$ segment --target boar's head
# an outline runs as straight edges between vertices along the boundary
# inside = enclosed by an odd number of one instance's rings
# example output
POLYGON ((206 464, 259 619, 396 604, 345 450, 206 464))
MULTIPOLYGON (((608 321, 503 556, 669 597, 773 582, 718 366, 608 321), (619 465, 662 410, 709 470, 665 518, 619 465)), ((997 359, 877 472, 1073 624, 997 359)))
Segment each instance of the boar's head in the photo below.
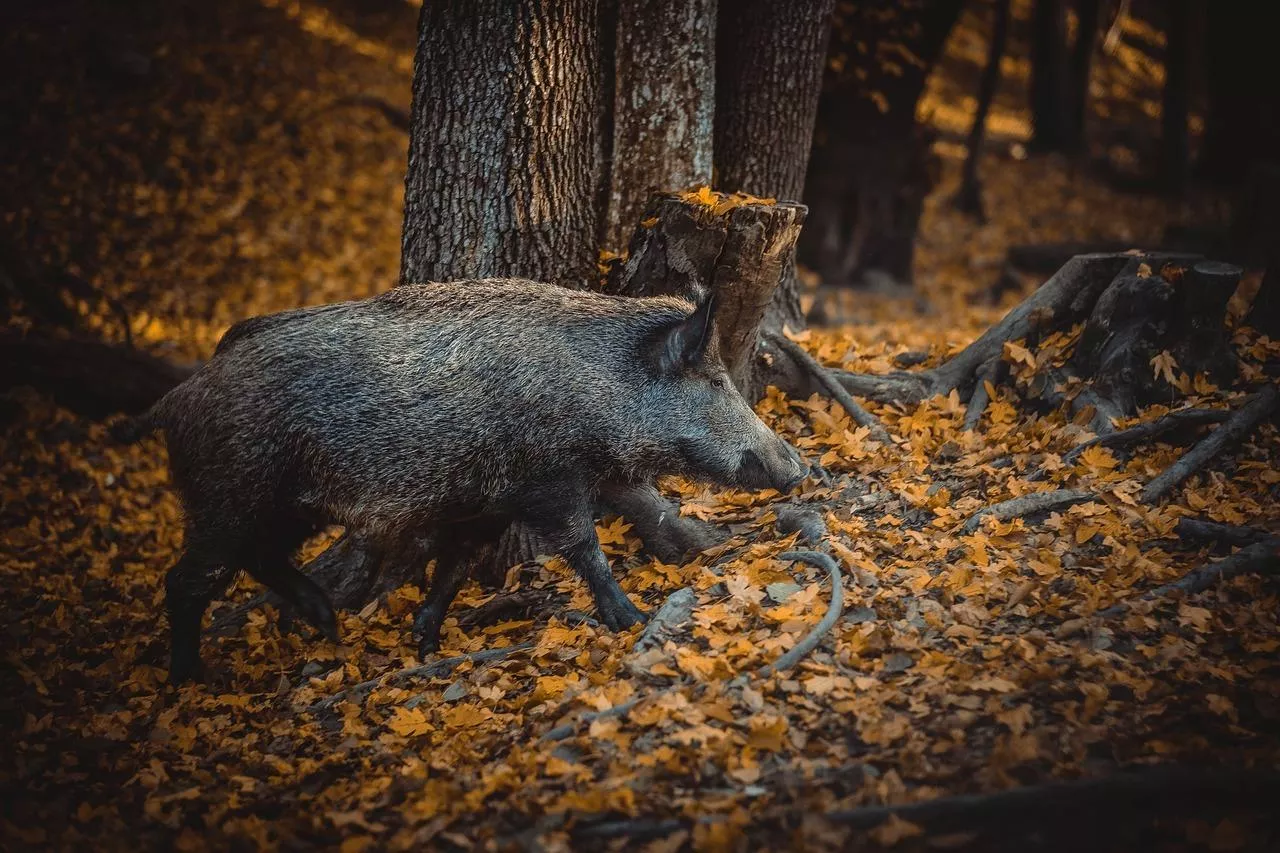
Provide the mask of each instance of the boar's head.
POLYGON ((658 420, 648 424, 662 446, 666 470, 726 486, 788 491, 807 476, 809 468, 796 451, 761 420, 734 385, 719 354, 713 326, 714 298, 708 295, 689 317, 658 330, 649 342, 647 356, 652 380, 645 406, 648 416, 658 420))

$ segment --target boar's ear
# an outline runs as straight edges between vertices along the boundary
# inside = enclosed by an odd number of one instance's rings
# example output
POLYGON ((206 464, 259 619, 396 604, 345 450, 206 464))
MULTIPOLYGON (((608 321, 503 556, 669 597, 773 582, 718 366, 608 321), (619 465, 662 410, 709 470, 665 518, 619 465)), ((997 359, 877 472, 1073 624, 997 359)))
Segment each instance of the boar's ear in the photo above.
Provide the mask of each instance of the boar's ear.
POLYGON ((702 360, 712 339, 712 322, 714 311, 714 295, 709 293, 691 315, 680 322, 662 330, 655 341, 653 352, 655 365, 661 374, 676 374, 702 360))

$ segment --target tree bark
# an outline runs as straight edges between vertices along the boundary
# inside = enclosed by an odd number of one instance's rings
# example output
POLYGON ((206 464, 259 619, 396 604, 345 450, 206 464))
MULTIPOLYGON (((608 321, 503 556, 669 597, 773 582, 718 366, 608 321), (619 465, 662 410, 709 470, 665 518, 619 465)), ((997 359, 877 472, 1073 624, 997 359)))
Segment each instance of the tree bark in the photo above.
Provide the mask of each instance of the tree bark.
POLYGON ((711 0, 619 0, 617 18, 611 139, 610 192, 603 248, 623 249, 653 192, 681 190, 711 183, 715 76, 716 3, 711 0))
POLYGON ((589 0, 553 3, 548 0, 436 0, 424 4, 418 26, 400 280, 410 282, 491 277, 506 273, 578 288, 595 279, 597 214, 593 205, 598 175, 596 136, 601 104, 597 3, 589 0))
MULTIPOLYGON (((794 201, 801 198, 812 141, 834 0, 739 0, 721 5, 717 30, 716 113, 714 127, 714 146, 718 188, 730 192, 743 192, 760 197, 794 201)), ((794 260, 790 260, 768 310, 777 323, 803 327, 794 260)))
POLYGON ((829 285, 869 284, 881 280, 903 284, 911 282, 915 234, 925 198, 937 178, 938 165, 932 151, 933 133, 915 121, 916 105, 963 4, 955 0, 901 3, 876 2, 841 4, 836 14, 827 72, 820 101, 813 153, 803 196, 811 211, 809 226, 801 237, 800 258, 829 285))

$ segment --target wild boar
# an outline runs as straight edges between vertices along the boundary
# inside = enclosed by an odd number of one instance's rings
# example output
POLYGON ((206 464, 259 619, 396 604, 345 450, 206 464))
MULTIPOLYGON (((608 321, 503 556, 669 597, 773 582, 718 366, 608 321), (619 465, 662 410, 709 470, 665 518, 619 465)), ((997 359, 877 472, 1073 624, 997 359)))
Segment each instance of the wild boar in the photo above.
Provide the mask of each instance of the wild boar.
POLYGON ((438 565, 415 624, 424 654, 437 648, 442 620, 465 577, 466 552, 517 520, 530 525, 588 584, 603 624, 617 631, 645 618, 621 590, 598 544, 592 518, 593 497, 603 482, 650 482, 660 474, 677 474, 727 486, 789 490, 808 473, 798 453, 764 424, 734 387, 716 350, 710 298, 697 305, 674 298, 627 298, 585 293, 518 279, 401 286, 375 298, 290 311, 247 320, 229 329, 211 360, 161 400, 146 418, 166 434, 172 478, 186 513, 184 552, 166 577, 166 602, 171 631, 171 680, 179 683, 199 673, 199 627, 205 609, 242 568, 280 594, 327 636, 336 637, 335 615, 324 591, 295 568, 291 559, 305 538, 329 523, 350 526, 384 547, 425 531, 433 531, 438 565))

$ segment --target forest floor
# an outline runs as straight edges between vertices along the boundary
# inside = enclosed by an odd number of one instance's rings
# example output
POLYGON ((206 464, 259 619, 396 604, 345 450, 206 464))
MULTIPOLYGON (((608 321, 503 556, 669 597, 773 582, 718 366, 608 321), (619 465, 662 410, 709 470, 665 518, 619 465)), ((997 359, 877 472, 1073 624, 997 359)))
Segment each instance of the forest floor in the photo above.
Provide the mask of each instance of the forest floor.
MULTIPOLYGON (((1280 530, 1280 433, 1265 425, 1158 506, 1143 506, 1134 494, 1182 451, 1158 442, 1122 454, 1097 447, 1064 464, 1062 456, 1090 434, 1059 412, 1029 412, 1002 390, 976 431, 962 431, 963 402, 944 397, 913 407, 873 406, 896 442, 876 444, 830 400, 765 398, 762 416, 855 491, 839 498, 813 480, 795 495, 714 491, 674 482, 688 512, 727 525, 736 540, 683 566, 655 563, 615 518, 599 528, 624 588, 649 611, 686 586, 697 595, 691 620, 654 651, 633 653, 636 633, 615 634, 568 617, 591 608, 586 589, 555 559, 513 571, 506 593, 525 603, 502 614, 476 586, 462 592, 445 628, 441 658, 521 645, 505 657, 349 691, 356 684, 418 664, 409 632, 416 589, 341 619, 341 645, 281 631, 269 610, 205 646, 209 684, 167 690, 161 578, 179 551, 182 527, 159 439, 117 447, 104 427, 22 389, 2 398, 0 524, 4 668, 0 669, 0 847, 82 849, 391 849, 584 844, 601 818, 667 820, 653 849, 863 845, 1052 847, 1087 836, 1104 850, 1160 841, 1166 848, 1271 849, 1280 841, 1264 812, 1186 809, 1145 834, 1096 802, 1087 814, 999 811, 940 830, 896 818, 853 829, 838 811, 1081 778, 1170 761, 1222 769, 1275 768, 1280 760, 1280 585, 1246 574, 1192 596, 1139 603, 1117 616, 1101 612, 1228 553, 1173 535, 1181 516, 1280 530), (778 558, 797 543, 773 524, 784 503, 820 507, 844 575, 844 615, 811 656, 783 676, 756 673, 819 622, 833 594, 824 572, 778 558), (979 508, 1030 492, 1066 486, 1096 496, 1064 510, 961 529, 979 508), (567 739, 543 739, 557 725, 636 699, 632 713, 578 724, 567 739)), ((373 294, 394 284, 398 262, 406 137, 375 111, 335 100, 366 93, 403 105, 408 98, 416 9, 390 0, 178 2, 133 3, 125 24, 88 1, 30 9, 30 18, 76 16, 74 56, 41 27, 0 28, 0 95, 12 102, 0 165, 0 211, 35 257, 70 268, 125 302, 138 345, 175 359, 206 358, 228 324, 251 314, 373 294), (38 87, 14 69, 51 69, 38 87)), ((992 222, 979 226, 949 209, 960 166, 955 146, 943 138, 944 174, 922 222, 915 298, 860 295, 846 301, 848 325, 799 336, 822 361, 866 372, 889 372, 905 352, 933 365, 974 338, 1024 293, 984 299, 1012 242, 1098 238, 1153 242, 1166 224, 1220 217, 1222 201, 1207 193, 1185 202, 1121 194, 1064 160, 1009 155, 1027 131, 1016 93, 1026 68, 1011 60, 985 168, 992 222)), ((982 56, 982 25, 967 14, 925 104, 944 133, 963 129, 973 90, 948 74, 982 56)), ((1098 85, 1141 112, 1159 73, 1137 53, 1105 66, 1098 85)), ((1280 354, 1276 344, 1236 328, 1243 378, 1257 381, 1280 354)), ((1188 405, 1238 408, 1242 393, 1188 377, 1188 405)), ((244 578, 212 617, 258 591, 244 578)), ((1158 36, 1134 27, 1126 44, 1158 36)))

